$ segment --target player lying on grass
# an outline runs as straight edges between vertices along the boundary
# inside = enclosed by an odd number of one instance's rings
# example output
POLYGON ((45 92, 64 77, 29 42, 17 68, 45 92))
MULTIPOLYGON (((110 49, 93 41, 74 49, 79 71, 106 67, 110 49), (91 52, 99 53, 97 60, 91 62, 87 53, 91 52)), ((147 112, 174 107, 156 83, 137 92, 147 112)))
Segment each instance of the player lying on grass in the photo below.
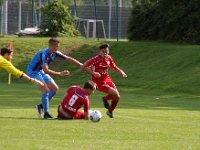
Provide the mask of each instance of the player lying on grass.
POLYGON ((104 105, 105 108, 108 109, 107 114, 110 118, 113 118, 113 112, 117 105, 120 98, 119 92, 118 91, 115 85, 110 77, 108 73, 108 69, 111 68, 116 72, 123 76, 123 77, 127 77, 126 73, 116 66, 116 65, 112 58, 109 54, 109 45, 107 44, 102 44, 99 48, 99 53, 98 55, 93 57, 87 61, 83 64, 82 69, 91 74, 92 75, 92 79, 97 85, 97 90, 108 94, 102 98, 104 105), (111 102, 111 106, 108 102, 108 100, 112 100, 111 102))
POLYGON ((37 105, 36 107, 39 119, 40 118, 42 118, 42 113, 44 110, 44 119, 51 119, 52 117, 48 112, 49 106, 49 102, 56 93, 57 92, 59 88, 58 86, 50 75, 59 76, 63 77, 64 76, 69 75, 69 71, 68 70, 64 70, 60 72, 54 71, 49 68, 49 64, 57 58, 60 58, 71 63, 80 67, 81 65, 82 67, 82 63, 71 57, 65 55, 59 51, 58 50, 60 46, 60 44, 59 40, 55 38, 51 38, 50 40, 49 38, 49 47, 41 50, 37 52, 30 62, 27 68, 27 74, 32 77, 41 81, 44 83, 44 87, 40 86, 40 90, 42 93, 42 98, 41 96, 42 103, 37 105))
POLYGON ((64 96, 63 100, 59 106, 58 104, 58 119, 64 119, 62 120, 73 119, 89 119, 89 110, 90 104, 88 96, 92 94, 93 94, 96 89, 96 85, 95 83, 91 81, 87 81, 82 88, 78 86, 73 86, 69 88, 64 96), (84 112, 82 111, 77 111, 82 107, 84 108, 84 112))
POLYGON ((3 69, 10 73, 18 78, 21 78, 27 81, 30 81, 31 83, 35 83, 41 86, 41 87, 45 85, 41 82, 37 80, 30 77, 24 73, 22 73, 24 72, 20 70, 13 66, 13 65, 10 61, 13 57, 13 51, 8 48, 1 48, 0 63, 0 70, 1 68, 3 69))

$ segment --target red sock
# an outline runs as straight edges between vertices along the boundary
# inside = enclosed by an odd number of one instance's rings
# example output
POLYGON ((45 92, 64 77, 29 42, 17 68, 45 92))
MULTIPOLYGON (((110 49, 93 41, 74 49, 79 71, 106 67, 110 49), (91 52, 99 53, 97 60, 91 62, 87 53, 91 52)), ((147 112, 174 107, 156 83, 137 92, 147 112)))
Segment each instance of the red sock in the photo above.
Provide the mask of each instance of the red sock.
POLYGON ((112 100, 111 105, 109 111, 112 112, 113 112, 117 105, 119 101, 115 100, 112 100))

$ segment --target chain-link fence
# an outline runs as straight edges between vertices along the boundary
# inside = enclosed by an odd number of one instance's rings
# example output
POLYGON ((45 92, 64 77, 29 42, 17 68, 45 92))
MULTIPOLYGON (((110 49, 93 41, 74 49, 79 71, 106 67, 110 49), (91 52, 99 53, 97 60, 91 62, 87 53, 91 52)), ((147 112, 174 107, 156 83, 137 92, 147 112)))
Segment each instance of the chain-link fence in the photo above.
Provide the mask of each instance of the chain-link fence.
MULTIPOLYGON (((131 6, 131 0, 70 0, 66 0, 66 3, 69 7, 73 15, 75 15, 78 19, 76 26, 83 36, 89 37, 100 38, 105 38, 103 37, 112 38, 127 38, 127 30, 128 22, 131 6)), ((48 3, 48 0, 4 0, 4 2, 0 9, 1 14, 0 21, 1 21, 0 28, 0 34, 14 34, 22 29, 35 26, 39 27, 42 19, 42 15, 38 8, 45 3, 48 3)))

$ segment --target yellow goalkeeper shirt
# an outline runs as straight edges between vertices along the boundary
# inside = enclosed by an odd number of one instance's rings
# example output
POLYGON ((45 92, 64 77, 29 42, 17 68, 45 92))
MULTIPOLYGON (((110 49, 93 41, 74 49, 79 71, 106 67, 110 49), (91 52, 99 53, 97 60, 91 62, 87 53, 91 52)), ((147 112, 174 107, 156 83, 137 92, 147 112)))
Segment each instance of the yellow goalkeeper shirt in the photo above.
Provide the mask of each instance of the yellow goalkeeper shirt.
POLYGON ((21 71, 13 66, 11 62, 10 62, 0 55, 0 69, 3 68, 1 69, 5 69, 5 70, 13 75, 14 75, 19 78, 22 77, 23 73, 23 71, 21 71))

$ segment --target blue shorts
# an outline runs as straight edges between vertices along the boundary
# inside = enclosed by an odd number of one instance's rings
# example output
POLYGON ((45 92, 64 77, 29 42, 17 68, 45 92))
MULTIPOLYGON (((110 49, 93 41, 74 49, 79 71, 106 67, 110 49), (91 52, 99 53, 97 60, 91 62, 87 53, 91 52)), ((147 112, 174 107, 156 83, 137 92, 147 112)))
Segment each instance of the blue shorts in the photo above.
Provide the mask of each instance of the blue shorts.
POLYGON ((44 71, 42 70, 38 72, 33 72, 29 74, 27 74, 31 77, 40 81, 43 81, 47 84, 54 82, 53 78, 49 75, 44 73, 44 71))

